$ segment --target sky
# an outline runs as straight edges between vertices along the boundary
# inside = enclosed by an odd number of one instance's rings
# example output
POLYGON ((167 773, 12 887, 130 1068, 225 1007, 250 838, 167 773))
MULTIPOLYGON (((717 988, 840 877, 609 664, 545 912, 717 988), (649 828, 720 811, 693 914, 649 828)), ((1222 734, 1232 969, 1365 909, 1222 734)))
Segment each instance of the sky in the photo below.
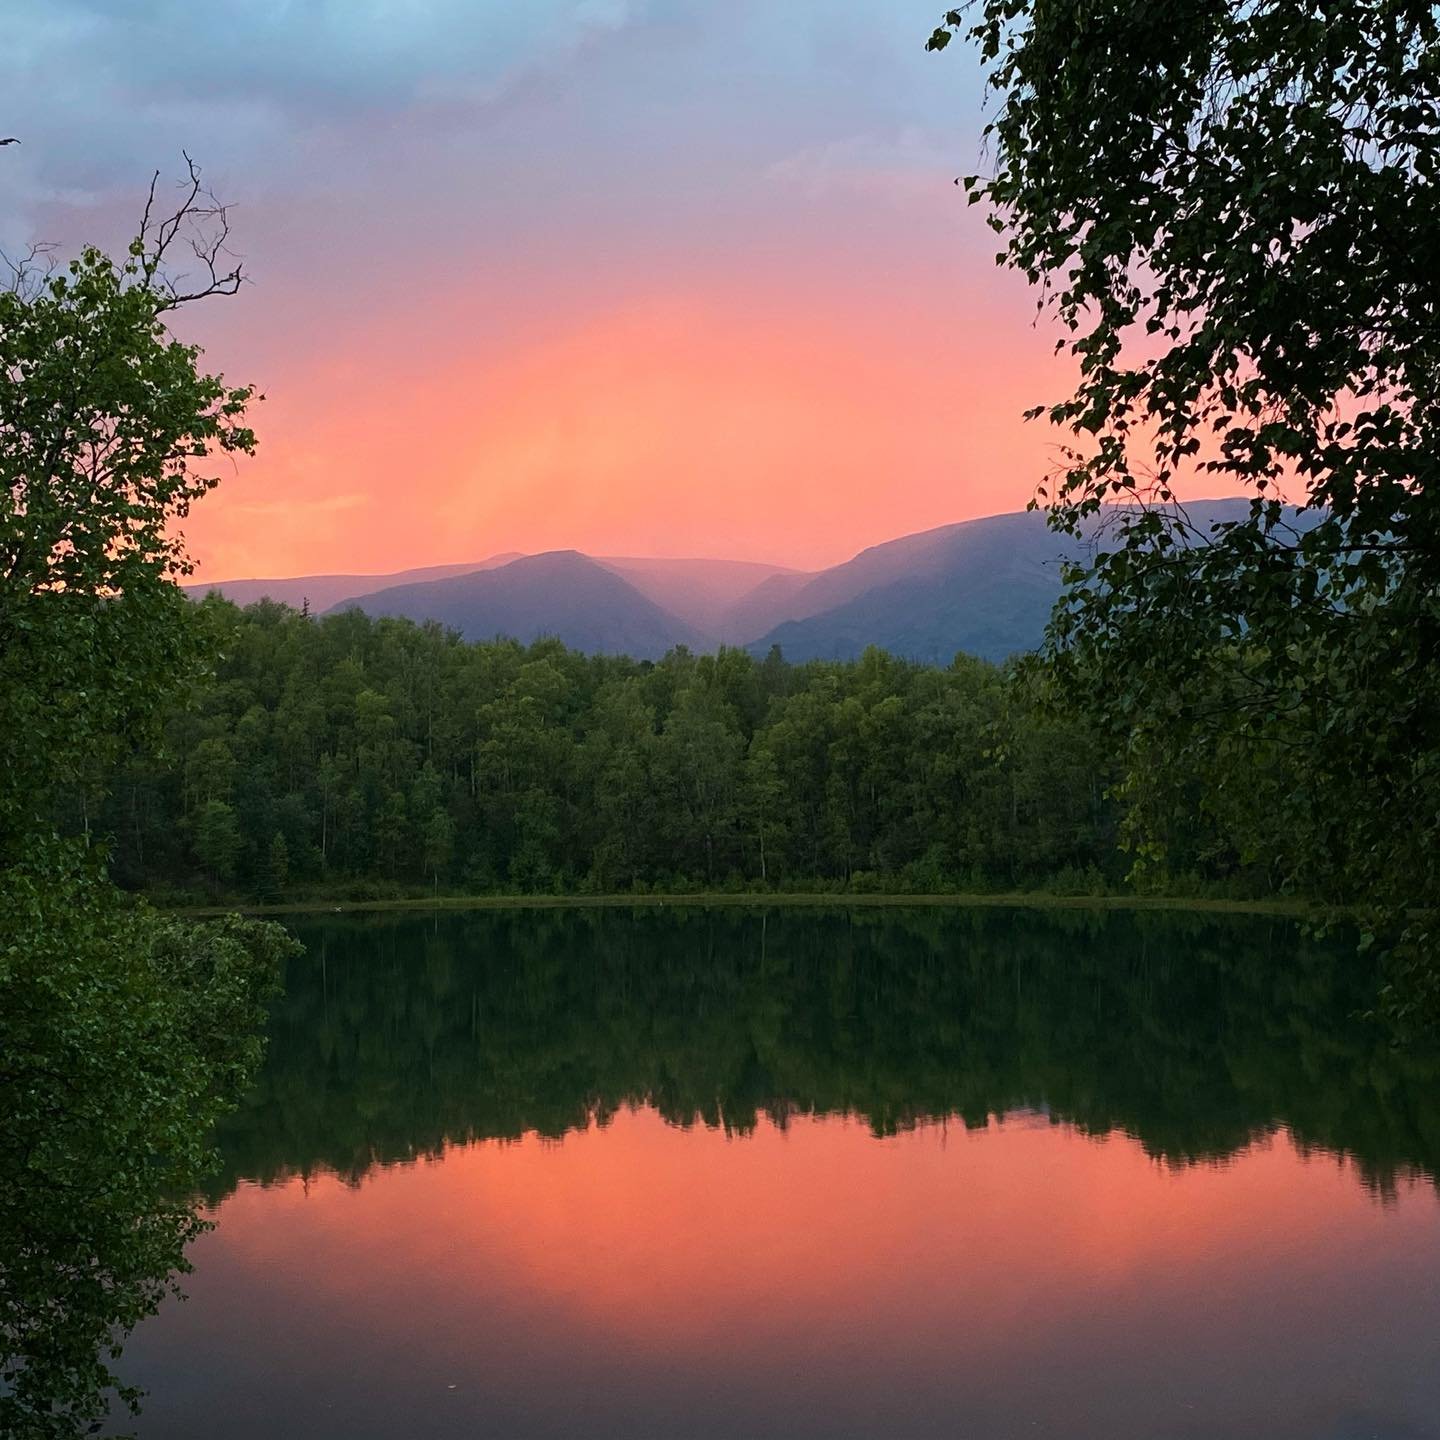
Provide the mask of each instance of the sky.
POLYGON ((402 568, 569 547, 600 555, 731 556, 814 569, 896 535, 1024 506, 1053 456, 1056 436, 1020 412, 1069 391, 1069 372, 1022 279, 994 266, 997 239, 952 180, 983 166, 984 99, 975 57, 959 44, 936 56, 923 50, 942 5, 914 0, 251 0, 0 0, 0 132, 22 140, 0 151, 0 246, 10 252, 36 240, 120 244, 137 219, 151 171, 175 177, 187 149, 226 204, 251 284, 181 314, 176 329, 204 346, 207 366, 260 388, 258 456, 221 467, 222 484, 184 524, 202 579, 402 568))

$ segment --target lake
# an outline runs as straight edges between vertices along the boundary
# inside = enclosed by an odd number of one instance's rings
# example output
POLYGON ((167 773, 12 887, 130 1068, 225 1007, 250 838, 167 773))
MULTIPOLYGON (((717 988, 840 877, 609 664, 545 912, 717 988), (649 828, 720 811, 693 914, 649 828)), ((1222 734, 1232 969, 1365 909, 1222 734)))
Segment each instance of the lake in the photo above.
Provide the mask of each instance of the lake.
POLYGON ((1377 980, 1345 947, 1306 941, 1289 921, 1185 914, 946 909, 649 909, 488 911, 307 921, 294 926, 308 951, 289 965, 262 1076, 220 1137, 224 1167, 207 1199, 216 1227, 195 1246, 188 1295, 134 1333, 120 1369, 151 1392, 135 1431, 142 1437, 803 1437, 1238 1437, 1440 1438, 1440 1054, 1396 1047, 1365 1018, 1377 980))

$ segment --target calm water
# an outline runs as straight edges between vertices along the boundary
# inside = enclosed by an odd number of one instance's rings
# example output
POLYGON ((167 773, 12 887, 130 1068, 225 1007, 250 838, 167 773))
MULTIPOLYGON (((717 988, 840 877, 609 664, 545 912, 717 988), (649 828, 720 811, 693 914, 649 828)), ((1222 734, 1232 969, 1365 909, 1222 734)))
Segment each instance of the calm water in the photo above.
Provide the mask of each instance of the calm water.
POLYGON ((1356 963, 1306 945, 1282 922, 1001 912, 502 912, 299 926, 310 951, 291 965, 261 1082, 222 1136, 227 1168, 212 1197, 217 1228, 197 1246, 189 1296, 136 1332, 122 1368, 150 1391, 141 1437, 967 1437, 1440 1438, 1440 1058, 1398 1051, 1358 1018, 1374 982, 1356 963))

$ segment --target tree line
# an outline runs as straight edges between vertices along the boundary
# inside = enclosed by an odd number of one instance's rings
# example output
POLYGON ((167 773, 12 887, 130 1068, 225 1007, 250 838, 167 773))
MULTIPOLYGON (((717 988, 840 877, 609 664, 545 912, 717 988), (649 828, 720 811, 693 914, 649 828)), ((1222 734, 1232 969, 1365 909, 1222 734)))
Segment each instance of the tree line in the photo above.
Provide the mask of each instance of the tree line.
POLYGON ((208 679, 172 707, 161 744, 137 750, 93 797, 81 786, 64 796, 69 826, 99 826, 113 845, 113 872, 124 885, 270 898, 311 893, 383 894, 406 887, 457 892, 544 893, 836 888, 916 891, 1054 886, 1093 890, 1123 877, 1107 757, 1083 724, 1046 713, 1022 678, 966 656, 939 670, 870 650, 859 661, 788 664, 777 649, 761 661, 738 649, 700 656, 679 647, 659 663, 576 653, 555 641, 466 643, 438 626, 348 612, 319 619, 267 601, 242 610, 214 596, 195 607, 204 646, 218 658, 208 679))

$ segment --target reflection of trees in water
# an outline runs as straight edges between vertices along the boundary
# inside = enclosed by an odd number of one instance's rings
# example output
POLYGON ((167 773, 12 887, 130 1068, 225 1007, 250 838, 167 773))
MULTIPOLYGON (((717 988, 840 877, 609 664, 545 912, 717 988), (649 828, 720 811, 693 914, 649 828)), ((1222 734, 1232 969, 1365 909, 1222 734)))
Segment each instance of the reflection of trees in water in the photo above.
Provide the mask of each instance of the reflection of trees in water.
POLYGON ((853 1113, 883 1134, 948 1116, 978 1127, 993 1115, 1034 1107, 1091 1135, 1120 1130, 1175 1165, 1219 1160, 1283 1125, 1301 1146, 1345 1155, 1381 1195, 1407 1174, 1440 1175, 1440 1053, 1393 1049, 1384 1032, 1357 1017, 1372 1001, 1378 979, 1347 950, 1304 944, 1289 922, 1194 915, 1000 911, 577 911, 339 920, 302 929, 308 952, 290 963, 288 990, 274 1017, 269 1062, 248 1103, 222 1127, 228 1184, 326 1168, 356 1180, 372 1166, 436 1153, 447 1143, 534 1133, 555 1137, 643 1101, 678 1125, 702 1123, 744 1133, 763 1115, 779 1123, 795 1113, 853 1113))
POLYGON ((133 1407, 139 1396, 111 1369, 127 1332, 176 1289, 186 1245, 204 1228, 192 1195, 213 1160, 208 1132, 257 1064, 265 996, 291 943, 280 928, 232 919, 193 926, 135 907, 83 871, 28 873, 16 867, 0 876, 0 1201, 0 1435, 36 1440, 74 1436, 104 1419, 112 1391, 133 1407))

